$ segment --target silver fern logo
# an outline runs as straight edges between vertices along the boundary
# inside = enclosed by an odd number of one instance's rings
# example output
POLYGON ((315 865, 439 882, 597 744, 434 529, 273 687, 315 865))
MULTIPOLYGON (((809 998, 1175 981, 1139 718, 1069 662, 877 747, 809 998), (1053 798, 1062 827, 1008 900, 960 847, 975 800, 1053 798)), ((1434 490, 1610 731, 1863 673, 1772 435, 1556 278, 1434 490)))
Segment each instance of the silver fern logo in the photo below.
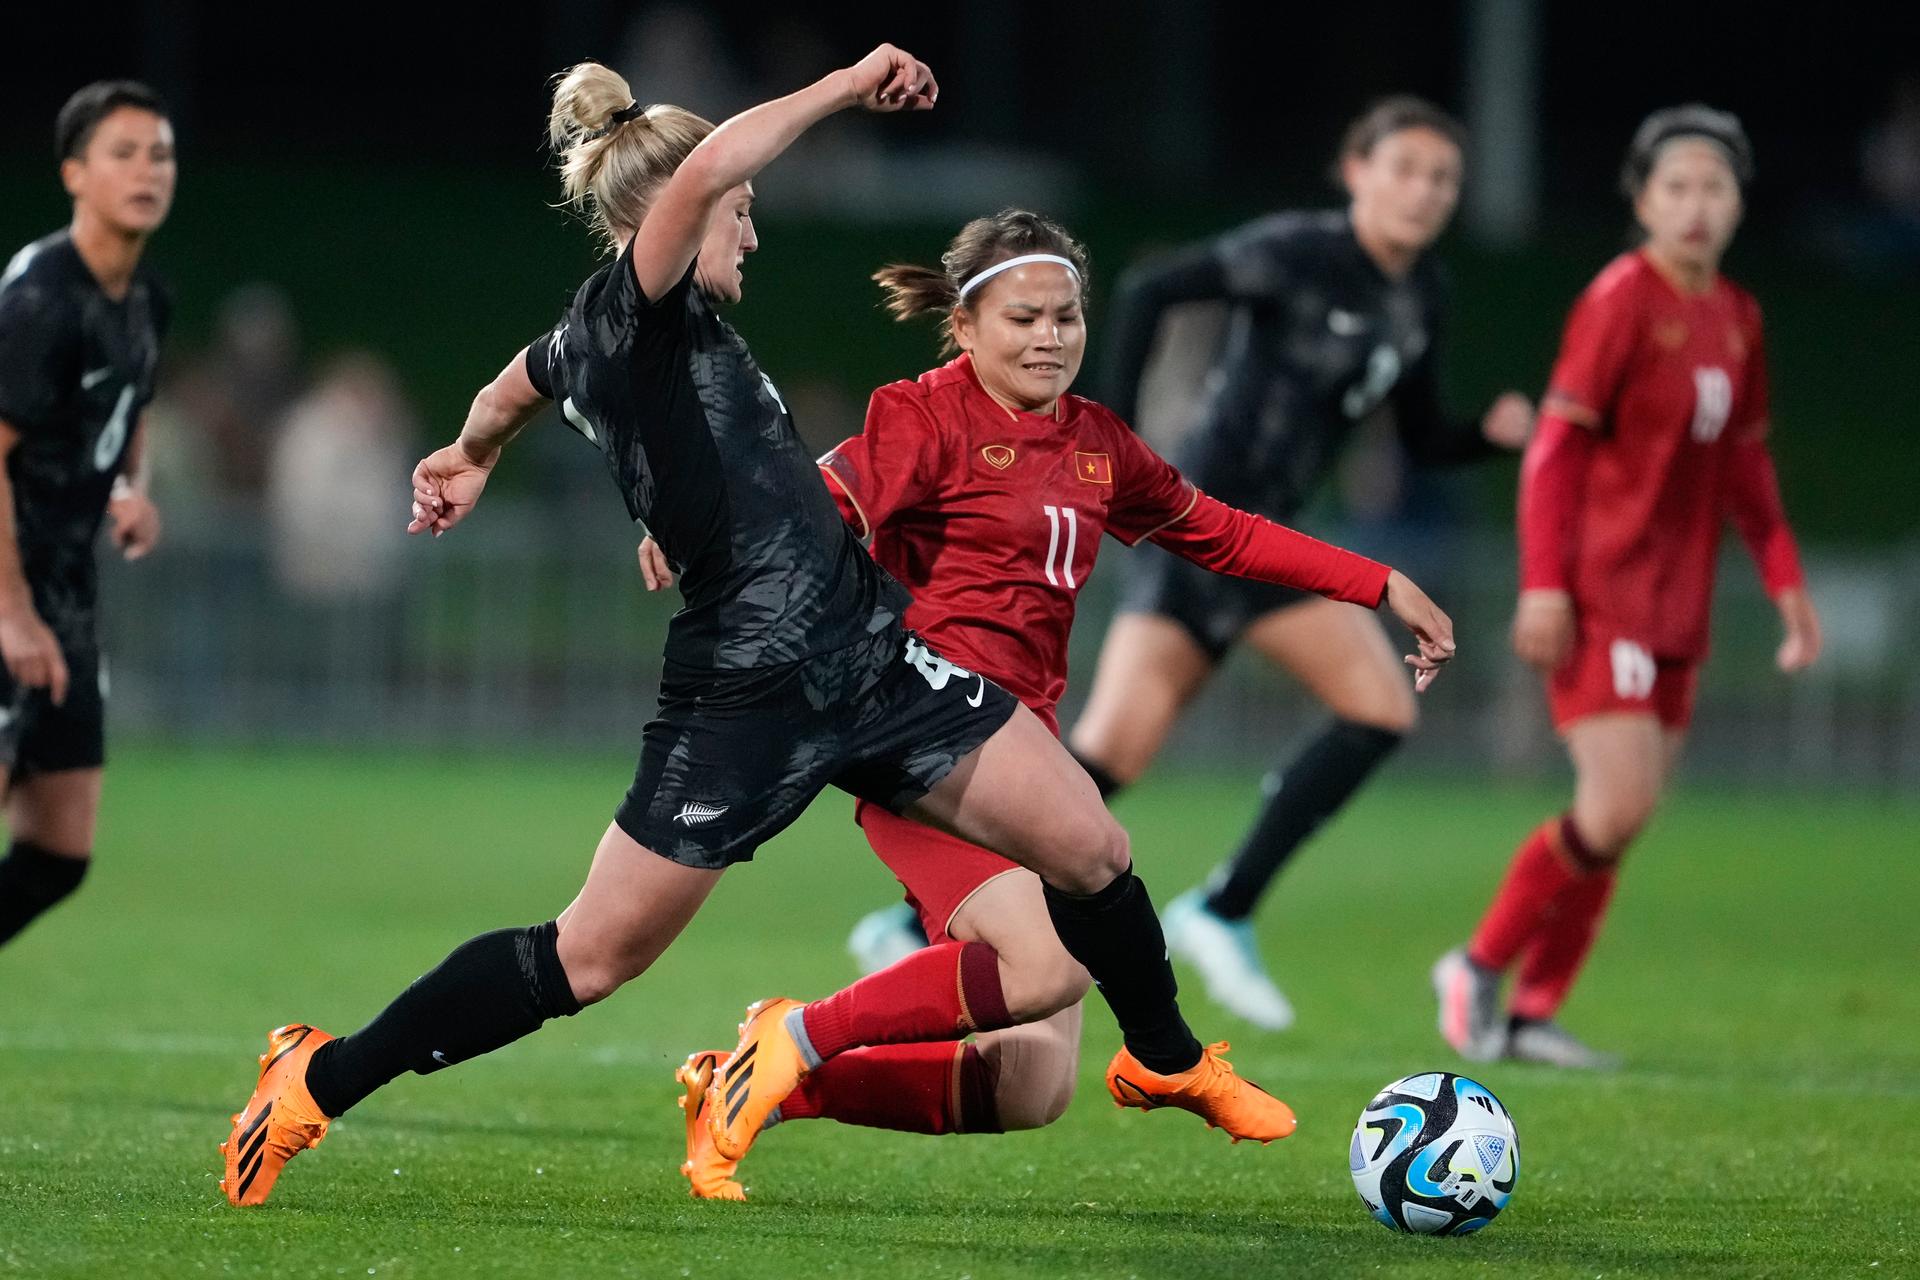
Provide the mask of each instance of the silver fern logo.
POLYGON ((690 827, 705 824, 713 821, 728 811, 730 806, 715 806, 698 802, 688 802, 673 819, 690 827))

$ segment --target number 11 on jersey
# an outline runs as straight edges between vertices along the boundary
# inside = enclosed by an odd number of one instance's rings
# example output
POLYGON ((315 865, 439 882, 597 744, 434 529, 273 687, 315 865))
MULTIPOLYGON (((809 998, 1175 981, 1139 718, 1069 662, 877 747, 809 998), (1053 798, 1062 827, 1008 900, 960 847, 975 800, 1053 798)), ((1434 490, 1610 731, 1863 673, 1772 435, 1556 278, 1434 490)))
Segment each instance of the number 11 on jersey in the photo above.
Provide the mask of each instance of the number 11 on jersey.
POLYGON ((1073 590, 1077 589, 1072 567, 1077 543, 1077 515, 1074 508, 1045 505, 1043 509, 1048 519, 1050 529, 1045 568, 1049 584, 1073 590), (1064 526, 1064 547, 1062 532, 1064 526))

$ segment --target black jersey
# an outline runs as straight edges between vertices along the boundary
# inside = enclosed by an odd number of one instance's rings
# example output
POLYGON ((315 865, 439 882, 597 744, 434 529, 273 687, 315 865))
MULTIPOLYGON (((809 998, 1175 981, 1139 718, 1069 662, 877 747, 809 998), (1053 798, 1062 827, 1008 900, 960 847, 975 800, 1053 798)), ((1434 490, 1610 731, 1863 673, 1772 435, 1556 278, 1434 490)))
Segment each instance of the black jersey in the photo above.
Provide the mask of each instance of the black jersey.
POLYGON ((876 566, 839 514, 773 383, 761 372, 741 337, 715 313, 687 273, 656 302, 646 299, 633 272, 630 246, 582 285, 561 322, 528 349, 528 374, 537 391, 559 402, 566 423, 601 450, 633 518, 646 526, 680 576, 685 605, 670 624, 665 657, 688 668, 738 670, 790 663, 853 644, 904 616, 906 591, 876 566))
POLYGON ((16 252, 0 279, 0 418, 21 436, 6 462, 15 505, 15 528, 24 572, 37 610, 66 648, 94 644, 96 577, 93 544, 140 413, 153 397, 159 348, 170 315, 167 296, 144 266, 137 268, 126 296, 115 302, 100 288, 64 229, 16 252))
POLYGON ((1494 453, 1472 422, 1449 419, 1440 405, 1435 350, 1445 307, 1440 269, 1426 256, 1401 280, 1387 277, 1360 246, 1344 211, 1278 214, 1259 219, 1207 243, 1147 264, 1124 279, 1115 306, 1107 403, 1131 422, 1141 377, 1164 308, 1183 301, 1219 300, 1233 307, 1227 341, 1209 377, 1206 405, 1197 426, 1169 456, 1192 481, 1220 500, 1282 521, 1295 515, 1334 464, 1351 430, 1384 404, 1391 404, 1401 438, 1417 462, 1458 462, 1494 453))

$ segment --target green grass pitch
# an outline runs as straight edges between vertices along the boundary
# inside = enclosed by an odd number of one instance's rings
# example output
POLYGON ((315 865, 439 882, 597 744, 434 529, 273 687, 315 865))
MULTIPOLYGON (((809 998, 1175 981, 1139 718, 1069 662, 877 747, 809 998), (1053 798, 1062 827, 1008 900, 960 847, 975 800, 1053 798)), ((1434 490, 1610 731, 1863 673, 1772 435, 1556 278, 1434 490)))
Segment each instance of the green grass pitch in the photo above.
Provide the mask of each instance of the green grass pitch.
MULTIPOLYGON (((758 995, 820 995, 852 976, 841 946, 848 924, 891 891, 836 794, 729 880, 663 963, 608 1003, 490 1058, 429 1079, 405 1077, 337 1125, 326 1146, 295 1161, 266 1209, 233 1211, 214 1190, 226 1116, 246 1098, 266 1028, 296 1018, 343 1032, 473 932, 547 918, 565 904, 629 771, 620 758, 175 755, 128 748, 111 770, 98 867, 83 894, 0 954, 0 1276, 786 1276, 1769 1275, 1896 1275, 1915 1271, 1920 1087, 1919 809, 1910 802, 1682 790, 1638 849, 1570 1023, 1631 1061, 1619 1076, 1584 1078, 1504 1065, 1473 1070, 1515 1113, 1524 1164, 1514 1203, 1484 1234, 1455 1242, 1396 1237, 1366 1217, 1344 1168, 1349 1127, 1374 1089, 1402 1073, 1457 1064, 1436 1039, 1425 971, 1470 925, 1514 843, 1562 794, 1387 780, 1322 835, 1269 904, 1260 927, 1302 1020, 1284 1037, 1250 1033, 1189 992, 1188 1009, 1202 1036, 1233 1039, 1238 1066, 1295 1104, 1303 1124, 1286 1143, 1235 1147, 1184 1115, 1115 1111, 1098 1083, 1116 1033, 1103 1007, 1090 1010, 1081 1098, 1053 1130, 1007 1137, 916 1138, 807 1122, 771 1132, 745 1166, 752 1204, 699 1204, 686 1197, 670 1071, 689 1049, 729 1044, 741 1006, 758 995)), ((1117 806, 1159 901, 1184 887, 1237 835, 1255 799, 1247 779, 1164 775, 1117 806)))

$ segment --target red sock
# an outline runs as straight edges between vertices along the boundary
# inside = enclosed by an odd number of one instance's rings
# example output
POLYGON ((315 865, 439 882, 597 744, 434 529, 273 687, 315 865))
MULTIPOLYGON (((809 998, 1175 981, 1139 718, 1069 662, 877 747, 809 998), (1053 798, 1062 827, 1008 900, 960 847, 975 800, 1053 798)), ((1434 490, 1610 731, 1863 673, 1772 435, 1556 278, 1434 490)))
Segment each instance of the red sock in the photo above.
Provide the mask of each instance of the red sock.
POLYGON ((857 1046, 948 1041, 971 1032, 991 1030, 1012 1025, 1001 986, 997 953, 987 944, 950 942, 923 949, 829 997, 807 1004, 803 1016, 807 1037, 815 1054, 823 1061, 857 1046))
POLYGON ((1577 878, 1576 859, 1586 851, 1566 816, 1546 820, 1522 842, 1494 899, 1479 924, 1468 948, 1468 958, 1484 969, 1503 972, 1533 937, 1562 890, 1577 878), (1568 846, 1570 833, 1577 847, 1568 846))
POLYGON ((1556 898, 1549 921, 1527 951, 1512 996, 1511 1012, 1523 1019, 1550 1019, 1563 1004, 1590 951, 1618 879, 1613 867, 1581 876, 1568 885, 1556 898))
POLYGON ((847 1050, 808 1074, 778 1108, 782 1121, 825 1117, 853 1125, 927 1134, 1000 1132, 995 1101, 993 1071, 973 1044, 950 1042, 893 1045, 847 1050))

